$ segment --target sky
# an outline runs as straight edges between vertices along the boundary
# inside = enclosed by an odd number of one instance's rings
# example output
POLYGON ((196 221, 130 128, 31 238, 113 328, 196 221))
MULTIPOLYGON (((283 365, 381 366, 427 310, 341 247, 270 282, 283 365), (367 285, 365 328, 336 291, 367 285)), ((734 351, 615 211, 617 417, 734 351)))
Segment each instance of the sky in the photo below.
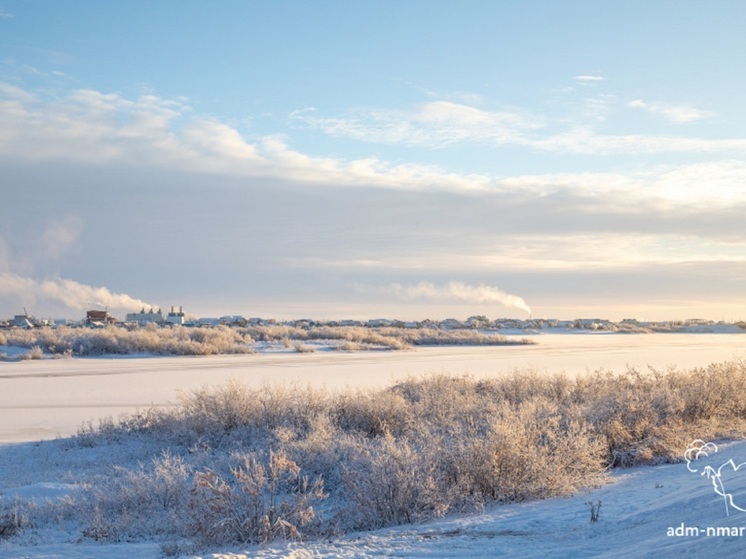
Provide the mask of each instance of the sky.
POLYGON ((87 309, 106 308, 120 317, 143 308, 181 306, 196 317, 236 314, 287 319, 505 317, 746 320, 746 82, 746 3, 739 0, 692 1, 520 0, 232 1, 86 1, 0 0, 0 319, 27 311, 38 317, 82 317, 87 309))

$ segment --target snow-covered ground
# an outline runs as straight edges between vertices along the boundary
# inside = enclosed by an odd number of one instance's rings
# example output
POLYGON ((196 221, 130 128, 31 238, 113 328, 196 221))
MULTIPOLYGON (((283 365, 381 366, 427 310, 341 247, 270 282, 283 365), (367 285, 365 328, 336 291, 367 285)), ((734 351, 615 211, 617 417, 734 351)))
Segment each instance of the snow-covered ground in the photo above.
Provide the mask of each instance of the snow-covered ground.
MULTIPOLYGON (((328 541, 272 544, 265 547, 251 546, 205 551, 185 556, 216 559, 281 558, 430 558, 483 559, 498 557, 524 558, 541 557, 563 558, 592 557, 739 557, 746 547, 746 442, 719 444, 719 451, 692 464, 697 471, 690 471, 686 463, 622 470, 615 473, 612 483, 574 497, 491 507, 481 514, 453 516, 426 523, 345 535, 328 541), (708 464, 716 470, 725 464, 719 480, 702 474, 708 464), (596 508, 600 502, 598 520, 591 523, 591 502, 596 508), (718 481, 725 490, 720 495, 714 490, 718 481), (727 462, 731 460, 744 468, 736 470, 727 462)), ((99 543, 79 540, 79 534, 63 528, 53 531, 31 531, 18 540, 0 542, 0 556, 7 559, 113 559, 118 558, 153 559, 164 556, 161 544, 149 542, 99 543)), ((48 479, 65 475, 63 469, 71 465, 32 444, 0 447, 0 459, 11 475, 4 477, 2 493, 7 497, 57 499, 73 491, 74 487, 48 479), (28 469, 13 468, 8 463, 26 459, 28 469)), ((102 457, 106 464, 117 457, 102 457)))
POLYGON ((746 336, 739 334, 587 334, 544 334, 535 336, 536 345, 425 347, 403 351, 337 352, 297 353, 291 351, 203 357, 153 357, 48 359, 0 363, 0 441, 30 441, 74 434, 83 422, 134 411, 139 408, 168 405, 176 401, 180 391, 188 391, 207 385, 221 384, 236 378, 249 386, 280 383, 332 388, 347 387, 382 387, 404 377, 432 373, 471 374, 477 377, 489 377, 527 368, 551 372, 564 372, 570 375, 597 369, 622 371, 628 366, 643 368, 651 366, 664 370, 669 366, 692 367, 746 357, 746 336))
MULTIPOLYGON (((401 377, 438 372, 490 376, 525 368, 572 374, 591 369, 620 370, 627 366, 664 368, 674 365, 683 368, 746 357, 746 338, 737 335, 700 334, 607 335, 542 335, 534 346, 422 348, 403 352, 271 354, 193 358, 68 359, 0 363, 0 443, 0 494, 6 499, 60 499, 74 491, 69 472, 81 467, 103 467, 128 460, 128 448, 99 447, 88 449, 83 462, 64 451, 64 441, 28 442, 73 434, 82 422, 153 405, 170 405, 180 391, 237 378, 251 386, 266 383, 299 383, 332 388, 384 386, 401 377)), ((684 463, 615 472, 613 483, 574 497, 494 507, 479 515, 454 516, 423 524, 341 536, 330 541, 270 545, 265 548, 240 548, 200 553, 203 558, 418 557, 468 558, 507 557, 668 557, 740 556, 746 549, 746 507, 746 469, 725 465, 720 476, 703 477, 701 467, 694 473, 684 463), (591 505, 602 501, 598 522, 590 523, 591 505)), ((151 542, 99 543, 79 540, 79 534, 63 525, 53 531, 28 531, 20 539, 0 540, 0 558, 72 559, 155 558, 164 556, 160 544, 151 542)), ((708 458, 715 472, 732 457, 734 466, 746 463, 746 443, 723 444, 708 458)))

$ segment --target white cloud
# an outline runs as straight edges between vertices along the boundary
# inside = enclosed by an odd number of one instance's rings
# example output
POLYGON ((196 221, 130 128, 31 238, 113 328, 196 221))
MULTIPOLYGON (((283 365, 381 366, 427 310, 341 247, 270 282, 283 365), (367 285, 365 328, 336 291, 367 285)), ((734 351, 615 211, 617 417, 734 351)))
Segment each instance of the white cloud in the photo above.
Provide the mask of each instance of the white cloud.
MULTIPOLYGON (((445 101, 434 101, 420 105, 411 111, 375 110, 351 112, 339 117, 321 117, 312 109, 294 112, 291 118, 332 136, 373 143, 435 149, 444 149, 454 145, 474 143, 489 147, 518 146, 543 151, 597 156, 632 154, 746 152, 746 139, 733 139, 723 140, 653 134, 600 134, 591 124, 607 121, 612 114, 614 96, 605 95, 584 99, 580 120, 562 119, 552 122, 540 116, 530 115, 518 110, 504 111, 488 111, 472 106, 445 101)), ((672 122, 683 123, 710 117, 712 113, 680 105, 648 104, 638 100, 627 105, 633 108, 642 108, 660 115, 672 122)))
POLYGON ((579 75, 574 77, 575 80, 579 82, 589 82, 591 83, 603 81, 606 79, 604 77, 595 75, 579 75))
POLYGON ((746 191, 742 186, 746 181, 746 163, 735 158, 709 162, 675 165, 660 165, 650 168, 626 172, 568 173, 553 173, 507 177, 496 182, 495 187, 504 191, 530 192, 538 196, 546 196, 563 192, 585 197, 594 198, 623 206, 630 201, 665 202, 702 209, 732 207, 736 204, 746 204, 746 191))
POLYGON ((13 14, 5 11, 0 10, 0 18, 13 18, 14 16, 13 14))
POLYGON ((449 101, 435 101, 421 105, 410 113, 387 111, 360 113, 345 119, 320 118, 312 110, 293 114, 293 118, 324 129, 331 134, 382 142, 435 147, 474 141, 495 145, 518 145, 540 151, 590 155, 684 153, 711 154, 723 158, 700 167, 681 166, 622 173, 555 173, 501 177, 476 173, 450 172, 437 166, 414 163, 394 164, 375 156, 352 159, 312 156, 291 148, 283 136, 266 136, 250 143, 235 128, 214 119, 196 117, 186 102, 145 95, 132 100, 115 93, 106 94, 91 90, 78 90, 63 98, 48 101, 14 86, 0 84, 0 156, 17 160, 63 159, 100 166, 113 163, 137 167, 147 166, 237 177, 266 177, 308 184, 465 192, 493 192, 540 195, 561 191, 580 196, 605 197, 618 201, 621 194, 639 199, 667 199, 680 203, 710 203, 743 202, 744 168, 732 157, 746 152, 746 139, 717 140, 655 135, 601 135, 589 126, 577 126, 561 133, 546 134, 541 119, 510 111, 489 111, 449 101), (693 170, 698 172, 688 175, 704 182, 699 186, 685 174, 693 170))
POLYGON ((512 143, 523 143, 525 133, 542 128, 544 124, 540 118, 524 114, 518 110, 488 111, 473 106, 447 101, 433 101, 419 105, 412 111, 376 110, 356 111, 341 117, 330 118, 317 116, 315 110, 309 109, 292 113, 291 118, 335 137, 348 138, 375 143, 398 144, 431 148, 442 148, 459 142, 483 142, 492 145, 502 145, 512 143))
POLYGON ((0 82, 0 96, 5 99, 0 100, 2 104, 17 102, 30 103, 34 103, 38 101, 38 98, 34 95, 16 86, 0 82))
POLYGON ((712 117, 715 113, 698 109, 694 107, 683 105, 675 105, 660 103, 649 103, 637 98, 626 105, 631 108, 636 108, 643 109, 651 113, 660 115, 673 123, 687 123, 712 117))
POLYGON ((711 153, 746 152, 746 139, 732 139, 726 140, 691 138, 676 136, 632 134, 624 135, 605 135, 596 133, 592 128, 579 126, 562 133, 532 141, 530 145, 535 148, 552 152, 594 155, 603 156, 607 155, 677 153, 711 153))
MULTIPOLYGON (((151 166, 172 168, 199 173, 211 173, 242 177, 266 177, 312 183, 373 186, 410 189, 431 188, 465 190, 484 189, 489 181, 488 177, 478 175, 449 173, 433 166, 414 164, 393 165, 373 157, 345 161, 327 157, 313 157, 291 149, 281 136, 267 136, 254 143, 249 142, 234 128, 216 120, 190 116, 191 109, 183 103, 161 99, 151 95, 129 100, 118 94, 105 94, 89 90, 79 90, 60 100, 46 102, 15 87, 1 86, 0 94, 0 119, 5 124, 0 130, 0 156, 29 160, 60 159, 97 165, 119 163, 135 166, 151 166)), ((422 117, 431 120, 448 119, 441 110, 433 109, 422 117)))

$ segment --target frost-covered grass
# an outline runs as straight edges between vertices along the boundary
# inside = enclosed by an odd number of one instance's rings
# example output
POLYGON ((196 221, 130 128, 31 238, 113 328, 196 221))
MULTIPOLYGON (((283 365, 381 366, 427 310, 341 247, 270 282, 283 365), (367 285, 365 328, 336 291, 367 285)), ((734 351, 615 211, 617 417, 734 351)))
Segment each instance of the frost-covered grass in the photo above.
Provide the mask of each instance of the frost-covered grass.
POLYGON ((17 354, 13 359, 40 359, 46 354, 60 357, 143 354, 166 355, 207 355, 253 353, 257 342, 279 344, 300 353, 314 351, 316 347, 309 342, 326 342, 325 347, 336 350, 353 351, 376 349, 404 349, 418 345, 509 345, 534 343, 525 339, 512 339, 493 333, 485 333, 475 330, 449 330, 433 328, 375 328, 344 326, 317 326, 304 328, 285 325, 261 325, 242 327, 217 326, 208 328, 147 326, 143 328, 112 326, 99 329, 62 327, 29 329, 13 328, 0 333, 0 346, 27 348, 27 352, 17 354))
POLYGON ((125 355, 143 353, 169 355, 208 355, 251 352, 250 344, 252 340, 239 331, 225 326, 210 328, 160 328, 153 325, 148 327, 130 329, 114 326, 98 329, 61 327, 57 328, 9 329, 4 333, 5 345, 29 348, 38 348, 46 354, 69 356, 125 355))
POLYGON ((746 430, 746 401, 735 396, 746 391, 746 363, 730 362, 692 370, 597 372, 573 378, 519 371, 505 378, 481 380, 443 375, 409 379, 383 390, 341 391, 276 386, 252 389, 235 382, 186 394, 175 408, 148 410, 83 428, 75 438, 56 441, 46 460, 55 462, 73 491, 50 503, 30 503, 17 497, 1 499, 0 538, 22 538, 29 532, 64 528, 78 539, 113 541, 150 539, 176 549, 213 545, 266 543, 275 539, 306 539, 426 520, 451 512, 478 511, 490 503, 504 504, 570 494, 603 483, 612 467, 679 461, 682 447, 694 438, 741 437, 746 430))

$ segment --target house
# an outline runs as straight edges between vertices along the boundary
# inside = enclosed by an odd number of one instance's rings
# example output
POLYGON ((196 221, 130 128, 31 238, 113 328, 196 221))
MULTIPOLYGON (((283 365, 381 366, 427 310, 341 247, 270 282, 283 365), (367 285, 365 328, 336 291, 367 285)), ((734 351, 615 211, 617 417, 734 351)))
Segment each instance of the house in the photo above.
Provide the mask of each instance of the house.
POLYGON ((247 320, 243 316, 239 315, 227 315, 220 317, 220 322, 225 325, 233 327, 245 327, 247 324, 247 320))
POLYGON ((42 325, 33 316, 29 315, 24 307, 24 315, 15 315, 13 319, 9 322, 11 327, 15 327, 29 329, 42 325))
POLYGON ((28 329, 34 328, 33 318, 29 316, 25 315, 15 315, 13 319, 10 324, 13 327, 28 329))
POLYGON ((374 319, 368 320, 367 325, 368 327, 373 328, 390 327, 394 325, 394 321, 389 319, 380 318, 378 319, 374 319))
POLYGON ((90 310, 86 312, 86 317, 85 324, 88 326, 101 327, 106 325, 115 323, 116 319, 108 313, 108 310, 90 310))

